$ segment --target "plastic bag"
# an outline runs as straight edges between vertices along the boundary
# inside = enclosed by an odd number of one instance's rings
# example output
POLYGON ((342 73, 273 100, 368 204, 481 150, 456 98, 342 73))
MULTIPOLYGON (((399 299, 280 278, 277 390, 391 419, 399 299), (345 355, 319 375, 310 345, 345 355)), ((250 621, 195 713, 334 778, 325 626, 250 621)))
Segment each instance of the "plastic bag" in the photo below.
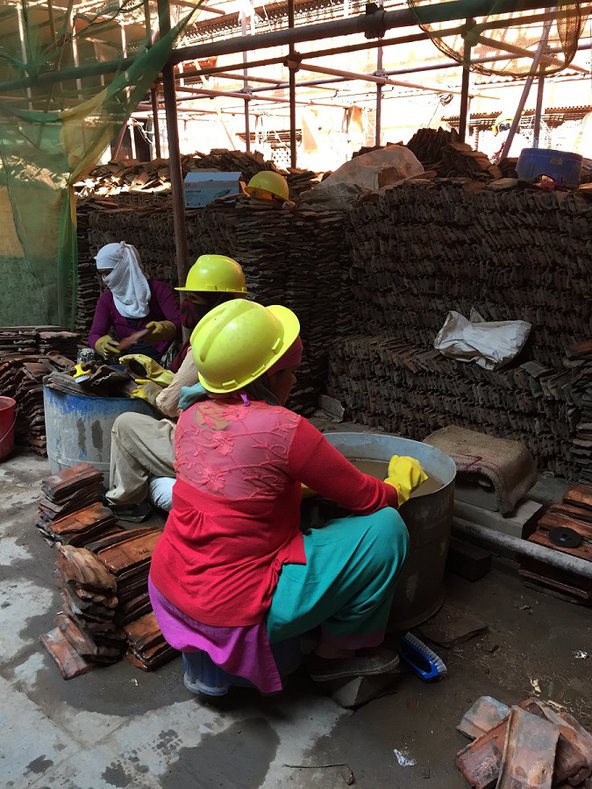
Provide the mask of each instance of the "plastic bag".
POLYGON ((517 356, 524 346, 533 327, 530 323, 518 320, 514 321, 486 322, 476 310, 472 309, 469 320, 459 313, 454 311, 449 312, 443 325, 434 342, 434 348, 446 356, 462 362, 473 362, 487 370, 499 369, 517 356))

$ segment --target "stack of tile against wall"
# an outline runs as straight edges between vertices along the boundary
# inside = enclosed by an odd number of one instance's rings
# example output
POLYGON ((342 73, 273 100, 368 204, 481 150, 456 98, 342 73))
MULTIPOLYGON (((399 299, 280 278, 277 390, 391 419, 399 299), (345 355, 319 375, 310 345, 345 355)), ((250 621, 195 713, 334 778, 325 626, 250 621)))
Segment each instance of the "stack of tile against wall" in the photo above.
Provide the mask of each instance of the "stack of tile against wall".
POLYGON ((592 279, 588 273, 592 251, 592 204, 577 193, 546 193, 530 188, 500 189, 464 179, 445 179, 404 184, 366 201, 353 210, 348 217, 348 245, 351 281, 356 292, 350 337, 338 339, 332 346, 328 393, 342 401, 352 420, 420 440, 443 424, 453 424, 523 440, 543 468, 575 479, 592 480, 592 350, 586 341, 591 335, 592 279), (521 319, 534 325, 527 348, 511 367, 494 373, 447 359, 433 349, 433 342, 449 310, 456 310, 468 317, 473 307, 488 321, 521 319))
MULTIPOLYGON (((328 351, 333 339, 351 332, 351 302, 353 297, 348 276, 349 263, 345 248, 344 215, 336 212, 319 212, 282 208, 264 202, 245 199, 233 204, 222 203, 186 212, 189 249, 192 260, 205 253, 226 254, 237 260, 243 267, 251 296, 264 305, 281 304, 294 310, 300 319, 305 353, 297 384, 291 398, 291 406, 300 413, 309 414, 315 410, 319 395, 325 387, 328 369, 328 351)), ((152 204, 145 203, 134 208, 106 208, 93 212, 89 219, 88 242, 89 254, 93 254, 104 244, 125 239, 139 249, 146 274, 161 279, 174 286, 177 282, 172 215, 168 207, 155 199, 152 204)))

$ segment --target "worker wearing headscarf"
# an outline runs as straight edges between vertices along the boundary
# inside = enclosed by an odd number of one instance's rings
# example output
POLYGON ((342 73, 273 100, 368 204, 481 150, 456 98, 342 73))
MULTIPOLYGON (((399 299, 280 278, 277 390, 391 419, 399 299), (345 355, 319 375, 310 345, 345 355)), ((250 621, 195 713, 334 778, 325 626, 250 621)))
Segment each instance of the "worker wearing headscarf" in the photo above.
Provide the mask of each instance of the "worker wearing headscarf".
POLYGON ((89 344, 97 353, 105 358, 116 358, 119 352, 118 342, 143 329, 149 330, 147 334, 138 344, 126 349, 126 353, 142 353, 159 360, 177 335, 181 324, 179 310, 173 292, 165 283, 152 278, 148 279, 142 271, 139 253, 134 246, 123 242, 104 245, 95 257, 98 272, 107 288, 99 298, 89 336, 89 344))
MULTIPOLYGON (((156 419, 148 415, 126 412, 116 419, 111 432, 110 475, 110 488, 106 495, 107 502, 120 519, 138 522, 146 518, 151 512, 150 500, 155 506, 168 511, 172 505, 172 488, 175 476, 173 442, 181 395, 185 388, 191 393, 199 380, 192 354, 184 346, 177 358, 172 382, 156 396, 156 406, 166 419, 156 419)), ((181 315, 184 327, 192 331, 209 311, 223 302, 247 296, 247 289, 244 274, 240 265, 232 258, 222 255, 207 254, 199 257, 189 271, 184 285, 175 289, 182 294, 181 315)))
POLYGON ((157 620, 168 643, 183 652, 186 687, 195 692, 208 692, 199 681, 199 654, 193 663, 192 653, 205 651, 219 667, 250 682, 267 694, 283 687, 270 645, 321 627, 322 634, 311 667, 311 677, 321 680, 394 671, 398 656, 383 650, 360 656, 355 650, 381 645, 397 575, 407 555, 408 532, 396 509, 425 477, 417 461, 405 458, 391 464, 393 478, 386 483, 359 471, 307 420, 284 407, 302 356, 298 318, 283 306, 264 307, 253 302, 232 301, 213 309, 198 325, 190 341, 200 380, 209 396, 181 412, 175 438, 176 483, 173 492, 173 507, 151 560, 149 591, 157 620), (355 514, 302 534, 300 527, 301 482, 355 514))

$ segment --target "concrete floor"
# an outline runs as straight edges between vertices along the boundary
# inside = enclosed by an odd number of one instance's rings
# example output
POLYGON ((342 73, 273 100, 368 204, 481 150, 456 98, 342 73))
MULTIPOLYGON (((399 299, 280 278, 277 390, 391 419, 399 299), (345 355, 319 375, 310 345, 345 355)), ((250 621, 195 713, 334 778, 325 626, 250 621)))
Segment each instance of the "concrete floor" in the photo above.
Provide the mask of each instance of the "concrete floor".
POLYGON ((49 474, 48 462, 31 455, 20 455, 0 465, 0 607, 2 614, 0 633, 0 725, 0 787, 24 788, 97 789, 117 787, 218 788, 344 789, 346 783, 334 763, 348 763, 360 789, 388 787, 451 789, 465 786, 453 763, 456 752, 467 743, 454 727, 478 695, 489 694, 511 704, 535 692, 566 707, 592 729, 592 626, 590 611, 524 588, 512 564, 500 562, 486 578, 474 584, 453 576, 448 579, 448 600, 485 618, 491 632, 451 650, 439 650, 450 670, 447 679, 431 686, 408 674, 402 674, 392 692, 353 712, 343 710, 303 675, 292 676, 285 693, 265 699, 250 691, 239 691, 218 707, 203 704, 182 687, 180 659, 149 675, 124 662, 65 683, 37 639, 50 629, 60 602, 53 577, 53 554, 33 525, 39 481, 49 474), (403 752, 414 765, 401 767, 393 751, 403 752), (591 657, 576 659, 577 650, 587 651, 591 657))

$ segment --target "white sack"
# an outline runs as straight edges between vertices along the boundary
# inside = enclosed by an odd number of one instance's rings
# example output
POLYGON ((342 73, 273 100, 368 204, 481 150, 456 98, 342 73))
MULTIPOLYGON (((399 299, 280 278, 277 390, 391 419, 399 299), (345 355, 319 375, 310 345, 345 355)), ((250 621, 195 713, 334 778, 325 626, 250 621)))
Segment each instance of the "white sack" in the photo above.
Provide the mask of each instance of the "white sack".
POLYGON ((446 356, 462 362, 473 362, 488 370, 495 370, 510 362, 524 347, 532 327, 530 323, 518 320, 514 321, 486 322, 478 312, 473 309, 468 320, 458 312, 450 311, 441 330, 434 341, 434 348, 446 356))

